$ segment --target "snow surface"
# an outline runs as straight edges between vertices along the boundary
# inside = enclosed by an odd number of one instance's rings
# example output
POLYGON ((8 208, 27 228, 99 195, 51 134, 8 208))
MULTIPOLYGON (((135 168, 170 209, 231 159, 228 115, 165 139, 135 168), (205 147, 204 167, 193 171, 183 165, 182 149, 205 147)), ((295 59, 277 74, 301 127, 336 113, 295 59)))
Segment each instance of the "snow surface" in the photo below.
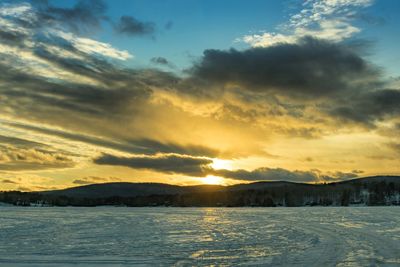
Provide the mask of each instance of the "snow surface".
POLYGON ((317 207, 295 208, 133 208, 111 207, 81 208, 33 207, 0 207, 0 266, 134 266, 199 266, 208 265, 301 266, 400 266, 400 207, 317 207))

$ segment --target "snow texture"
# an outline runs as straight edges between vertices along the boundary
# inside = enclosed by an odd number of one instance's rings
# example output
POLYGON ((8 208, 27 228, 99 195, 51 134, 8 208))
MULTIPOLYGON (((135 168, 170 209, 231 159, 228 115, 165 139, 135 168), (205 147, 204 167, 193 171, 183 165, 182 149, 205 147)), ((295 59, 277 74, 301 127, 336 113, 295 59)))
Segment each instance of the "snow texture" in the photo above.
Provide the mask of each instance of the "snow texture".
POLYGON ((2 206, 0 210, 0 266, 129 266, 229 266, 233 265, 282 266, 400 266, 400 207, 340 207, 272 208, 135 208, 113 207, 80 208, 32 207, 10 207, 2 206))

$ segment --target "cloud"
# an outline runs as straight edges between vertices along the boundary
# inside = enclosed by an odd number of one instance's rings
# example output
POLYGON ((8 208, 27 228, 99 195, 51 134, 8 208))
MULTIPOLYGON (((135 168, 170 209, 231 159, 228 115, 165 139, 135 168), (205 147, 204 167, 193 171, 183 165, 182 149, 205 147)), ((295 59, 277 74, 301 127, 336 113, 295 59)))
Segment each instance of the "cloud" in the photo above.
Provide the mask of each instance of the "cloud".
POLYGON ((19 184, 16 182, 8 179, 4 179, 0 182, 7 184, 19 184))
POLYGON ((203 58, 188 72, 195 78, 216 84, 221 87, 233 87, 238 86, 244 90, 259 92, 271 92, 280 95, 289 95, 301 97, 312 97, 331 96, 343 91, 367 89, 376 84, 376 79, 379 75, 379 71, 373 67, 361 57, 350 47, 307 37, 295 44, 283 44, 262 48, 253 48, 241 51, 233 49, 227 51, 219 50, 205 50, 203 58))
POLYGON ((32 22, 34 26, 38 27, 59 25, 67 28, 67 29, 76 33, 87 33, 100 28, 102 21, 108 20, 108 17, 105 15, 107 8, 106 4, 100 0, 79 0, 73 7, 69 8, 59 7, 51 5, 47 0, 42 1, 35 1, 36 6, 36 20, 32 22))
POLYGON ((292 171, 281 168, 273 168, 263 167, 255 169, 251 171, 240 169, 236 170, 218 169, 213 169, 210 165, 214 162, 210 159, 189 157, 180 155, 163 155, 148 157, 122 157, 106 154, 94 159, 94 163, 102 165, 110 165, 123 166, 135 169, 146 169, 168 174, 182 174, 197 177, 203 177, 209 175, 214 175, 230 179, 254 181, 281 181, 304 182, 315 182, 338 181, 357 177, 362 171, 356 170, 349 172, 342 172, 338 171, 334 172, 323 173, 319 170, 315 169, 308 171, 304 171, 296 170, 292 171))
MULTIPOLYGON (((10 122, 2 122, 5 124, 17 128, 31 131, 41 133, 52 136, 57 136, 66 139, 94 145, 98 147, 102 147, 135 154, 140 154, 153 155, 159 153, 171 153, 188 155, 193 156, 200 156, 215 157, 221 153, 217 150, 199 145, 189 145, 191 144, 182 145, 175 143, 162 142, 150 139, 138 139, 120 140, 118 142, 101 137, 69 132, 57 129, 54 129, 25 124, 21 124, 10 122)), ((5 137, 0 136, 0 141, 5 138, 5 137)))
POLYGON ((400 90, 394 89, 382 89, 358 94, 348 100, 343 100, 341 105, 339 105, 331 110, 330 114, 343 119, 343 120, 356 122, 375 127, 375 122, 384 120, 389 118, 398 117, 400 114, 400 90))
POLYGON ((281 168, 274 168, 262 167, 251 171, 243 170, 214 170, 211 174, 221 176, 227 178, 240 180, 259 181, 281 181, 304 182, 316 182, 337 181, 358 177, 357 173, 349 173, 337 172, 325 174, 318 170, 302 171, 297 170, 293 171, 288 170, 281 168))
POLYGON ((93 182, 85 180, 79 179, 74 180, 72 183, 78 185, 85 185, 92 184, 93 182))
POLYGON ((44 149, 32 148, 29 149, 19 148, 7 145, 0 145, 0 170, 7 171, 35 170, 66 168, 70 168, 74 166, 75 162, 70 158, 68 154, 64 154, 60 152, 47 150, 44 149))
POLYGON ((323 135, 324 137, 324 131, 317 127, 311 126, 313 127, 304 127, 300 126, 296 127, 292 127, 288 126, 284 127, 277 126, 275 130, 277 132, 293 138, 313 139, 317 139, 322 137, 323 135))
POLYGON ((131 16, 122 16, 118 22, 114 27, 115 31, 121 34, 130 35, 128 36, 146 35, 150 35, 154 33, 155 31, 155 24, 152 22, 142 22, 131 16))
MULTIPOLYGON (((87 22, 78 15, 87 12, 88 1, 82 1, 71 8, 57 8, 45 2, 41 6, 26 4, 0 5, 0 129, 23 133, 29 140, 12 139, 10 133, 0 138, 7 145, 2 148, 2 167, 11 170, 26 169, 73 168, 77 160, 85 161, 100 153, 108 153, 95 159, 95 163, 125 166, 141 170, 148 169, 164 173, 204 176, 218 171, 209 168, 211 158, 228 156, 239 160, 248 156, 268 157, 266 150, 285 156, 280 149, 269 150, 268 144, 292 138, 321 139, 327 135, 353 131, 360 124, 364 132, 387 123, 394 123, 399 114, 399 100, 397 86, 388 86, 378 68, 370 63, 363 55, 367 48, 363 40, 345 44, 332 40, 316 30, 324 28, 324 33, 332 33, 340 39, 347 34, 352 35, 349 21, 330 20, 322 21, 316 14, 333 17, 340 10, 333 6, 326 11, 310 12, 317 20, 303 25, 309 18, 305 15, 291 22, 301 34, 292 36, 293 41, 285 41, 288 35, 282 33, 281 40, 268 45, 241 50, 226 50, 208 49, 183 75, 155 69, 132 69, 115 62, 133 57, 130 53, 94 39, 84 33, 110 22, 101 8, 90 15, 87 22), (86 25, 71 25, 66 15, 79 16, 74 20, 86 25), (47 20, 43 14, 52 8, 56 11, 47 20), (311 33, 328 40, 322 40, 303 36, 311 33), (111 156, 123 152, 131 157, 111 156), (78 150, 82 157, 72 154, 73 150, 78 150), (42 25, 37 23, 39 19, 47 22, 42 25), (318 22, 318 28, 308 26, 318 22), (46 158, 51 164, 43 164, 46 158)), ((321 174, 315 171, 292 171, 276 168, 257 168, 253 170, 219 171, 224 175, 251 180, 260 177, 284 177, 298 181, 312 181, 316 179, 346 179, 346 173, 321 174)), ((123 31, 132 26, 136 34, 153 34, 155 27, 126 16, 123 31)), ((151 61, 156 64, 171 65, 164 57, 154 57, 151 61)), ((90 179, 76 178, 77 183, 96 182, 90 179)))
POLYGON ((107 57, 121 60, 125 60, 133 57, 128 51, 124 50, 122 51, 114 48, 109 44, 93 40, 94 39, 79 37, 74 35, 70 33, 66 33, 61 31, 54 31, 53 33, 63 39, 69 43, 78 50, 84 53, 89 54, 95 54, 107 57))
MULTIPOLYGON (((90 54, 96 54, 112 58, 124 60, 133 56, 126 51, 121 51, 114 48, 109 44, 93 40, 93 39, 81 37, 81 33, 91 32, 95 28, 101 28, 101 21, 107 19, 104 15, 106 8, 102 1, 90 0, 81 0, 72 8, 60 8, 52 6, 46 1, 36 2, 40 4, 33 6, 28 3, 23 3, 11 5, 4 4, 0 6, 0 25, 2 29, 0 32, 0 37, 1 43, 21 47, 19 48, 31 49, 44 44, 48 44, 56 39, 62 39, 80 51, 90 54)), ((27 51, 15 50, 20 55, 28 55, 27 51)), ((33 61, 34 57, 28 57, 33 61)))
MULTIPOLYGON (((136 70, 121 67, 108 61, 107 58, 123 58, 127 56, 110 47, 93 40, 55 29, 49 29, 39 34, 38 38, 34 38, 29 34, 19 41, 23 49, 5 46, 0 63, 0 95, 2 103, 0 110, 2 115, 15 121, 19 118, 24 118, 25 129, 127 152, 140 154, 175 153, 197 156, 215 156, 220 153, 215 149, 200 145, 181 142, 150 136, 147 127, 140 123, 140 120, 160 125, 151 113, 160 108, 160 104, 154 101, 153 91, 166 89, 179 81, 175 75, 162 71, 142 69, 136 70), (55 125, 57 130, 48 130, 45 125, 55 125), (34 42, 34 46, 25 46, 24 42, 34 42), (121 131, 121 125, 125 125, 125 129, 121 131), (35 123, 42 126, 34 127, 35 123)), ((13 127, 23 128, 15 124, 13 127)))
POLYGON ((79 0, 72 8, 59 7, 52 5, 46 0, 35 0, 31 3, 2 4, 0 8, 0 16, 8 19, 10 23, 15 23, 17 29, 25 28, 31 30, 44 30, 47 28, 56 28, 60 30, 72 31, 76 34, 88 34, 95 30, 100 29, 103 21, 107 21, 108 18, 105 14, 107 8, 104 2, 100 0, 79 0))
POLYGON ((317 36, 322 39, 328 40, 332 42, 338 42, 351 37, 360 32, 360 29, 352 24, 353 19, 358 17, 357 15, 360 9, 370 6, 373 0, 359 0, 355 1, 347 0, 334 1, 316 0, 305 1, 298 12, 290 16, 289 21, 277 28, 277 32, 266 32, 258 34, 247 35, 240 39, 249 44, 255 47, 266 47, 284 43, 296 43, 302 38, 306 36, 317 36))
POLYGON ((150 62, 153 64, 162 66, 167 67, 171 69, 177 69, 177 67, 167 59, 163 57, 154 57, 150 59, 150 62))
POLYGON ((0 135, 0 171, 10 171, 33 170, 53 169, 73 167, 76 164, 72 158, 72 154, 55 148, 42 143, 16 137, 0 135))
MULTIPOLYGON (((72 112, 78 112, 96 115, 107 111, 121 112, 124 108, 129 106, 129 102, 135 102, 139 104, 141 100, 145 100, 148 93, 148 89, 144 87, 134 88, 128 88, 134 84, 128 84, 127 87, 122 86, 109 90, 103 87, 91 85, 83 85, 75 83, 72 81, 68 84, 45 80, 25 73, 12 72, 14 71, 9 69, 3 73, 2 78, 3 84, 0 89, 3 96, 6 97, 5 102, 11 106, 21 110, 23 106, 17 107, 23 102, 32 101, 38 105, 29 108, 34 115, 43 112, 48 108, 56 110, 69 110, 72 112), (19 85, 12 88, 7 88, 7 85, 15 84, 19 85)), ((0 65, 0 69, 5 69, 5 66, 0 65)))
POLYGON ((67 127, 68 121, 76 127, 87 125, 90 130, 98 132, 88 125, 97 124, 95 120, 107 120, 117 122, 114 118, 125 119, 128 114, 137 113, 133 110, 140 110, 151 94, 151 87, 163 82, 162 74, 153 76, 154 71, 135 71, 118 68, 95 55, 82 52, 69 43, 60 43, 56 40, 50 39, 38 44, 34 50, 29 50, 29 56, 25 57, 26 51, 20 51, 24 54, 20 57, 13 53, 3 55, 0 64, 1 73, 0 78, 2 82, 0 86, 2 105, 2 115, 24 118, 27 120, 67 127), (57 49, 73 55, 64 57, 57 49), (11 68, 8 62, 14 62, 11 68), (49 45, 52 49, 47 49, 49 45))
POLYGON ((369 128, 378 127, 379 122, 388 121, 395 118, 399 115, 400 98, 398 89, 385 89, 389 82, 383 78, 381 70, 365 59, 362 55, 369 46, 368 42, 357 42, 346 44, 333 43, 328 41, 309 37, 305 37, 292 44, 282 43, 266 47, 259 47, 242 50, 206 50, 203 55, 193 67, 187 70, 189 77, 185 81, 196 85, 183 87, 182 94, 192 94, 196 97, 203 95, 213 98, 222 98, 228 94, 242 94, 241 104, 233 105, 225 102, 220 111, 240 120, 247 120, 253 123, 263 123, 266 119, 275 120, 279 117, 292 120, 294 123, 282 124, 274 124, 275 132, 293 137, 301 137, 309 139, 319 138, 337 129, 337 122, 347 122, 347 126, 351 125, 369 128), (264 100, 264 107, 261 107, 260 99, 264 100))
POLYGON ((162 57, 154 57, 150 59, 151 62, 157 64, 165 65, 169 65, 170 64, 168 60, 166 58, 162 57))
POLYGON ((76 179, 71 183, 78 185, 84 185, 98 183, 116 182, 120 182, 121 180, 121 179, 114 177, 103 178, 105 177, 88 176, 90 177, 84 177, 80 179, 76 179))
POLYGON ((261 167, 263 168, 258 168, 252 171, 242 170, 237 170, 233 171, 227 170, 216 170, 213 174, 228 178, 242 180, 260 181, 264 180, 275 181, 286 181, 309 182, 313 182, 319 180, 317 174, 313 172, 307 171, 289 171, 281 168, 273 169, 265 167, 261 167))
POLYGON ((45 144, 29 140, 16 137, 0 135, 0 141, 1 145, 0 146, 3 145, 7 144, 12 145, 17 147, 34 148, 42 147, 46 147, 46 145, 45 144))
MULTIPOLYGON (((2 175, 6 175, 6 178, 0 181, 3 185, 3 189, 10 190, 21 190, 22 187, 24 191, 39 191, 59 189, 61 185, 55 186, 54 184, 54 180, 50 178, 46 177, 42 177, 31 173, 24 172, 19 174, 17 173, 6 173, 2 172, 2 175)), ((62 188, 66 186, 61 186, 62 188)))
POLYGON ((94 159, 94 163, 102 165, 112 165, 123 166, 132 168, 137 169, 146 169, 160 172, 170 174, 184 174, 192 176, 204 176, 204 169, 209 168, 208 164, 209 165, 214 161, 210 160, 212 159, 191 157, 187 156, 170 154, 171 155, 163 155, 148 157, 120 157, 106 154, 94 159))
POLYGON ((56 27, 80 35, 93 33, 92 32, 102 28, 102 23, 108 23, 113 25, 115 32, 132 36, 140 36, 153 34, 155 31, 155 24, 152 22, 143 22, 131 16, 122 16, 117 23, 113 22, 111 18, 106 15, 107 6, 103 0, 79 0, 72 8, 59 7, 49 4, 49 2, 45 0, 46 1, 35 1, 35 10, 36 14, 35 19, 30 21, 31 27, 56 27))
POLYGON ((13 46, 13 45, 20 46, 22 42, 26 36, 25 34, 18 31, 6 30, 7 31, 3 30, 0 29, 0 39, 1 43, 2 43, 13 46))
POLYGON ((396 152, 396 154, 400 155, 400 143, 398 142, 390 142, 386 143, 387 146, 388 147, 392 150, 396 152))
POLYGON ((0 16, 17 16, 29 12, 31 8, 30 4, 26 3, 22 3, 22 4, 15 5, 9 4, 4 4, 0 10, 0 16))
MULTIPOLYGON (((311 117, 307 112, 307 103, 299 102, 299 98, 317 100, 316 96, 327 99, 328 103, 320 103, 314 108, 321 113, 312 115, 339 117, 332 111, 339 106, 332 103, 338 95, 342 97, 355 90, 368 89, 378 83, 379 72, 359 55, 355 51, 354 47, 306 38, 301 43, 280 45, 263 48, 253 48, 241 51, 233 50, 207 50, 203 58, 189 70, 185 78, 172 73, 148 69, 129 69, 113 64, 100 55, 78 47, 69 36, 83 39, 69 34, 65 35, 53 32, 38 40, 34 48, 25 48, 23 53, 30 52, 29 56, 17 56, 11 51, 4 55, 5 62, 0 62, 1 95, 3 105, 0 110, 6 116, 22 118, 31 122, 56 126, 59 130, 68 129, 65 133, 49 133, 66 138, 135 154, 174 153, 195 156, 215 157, 222 154, 213 146, 196 144, 201 138, 189 139, 195 135, 187 121, 198 120, 208 116, 206 124, 210 122, 229 122, 228 118, 236 122, 264 124, 267 120, 271 122, 277 118, 291 118, 305 121, 311 117), (213 94, 210 104, 214 107, 222 106, 213 113, 207 107, 208 115, 199 114, 199 107, 208 101, 200 98, 198 94, 213 94), (188 129, 183 135, 189 136, 186 140, 177 137, 174 130, 177 124, 188 129), (194 98, 193 105, 186 109, 187 96, 194 98), (166 131, 170 131, 169 137, 159 135, 166 131), (227 94, 233 95, 232 99, 225 99, 227 94), (169 94, 170 99, 158 98, 169 94), (290 103, 292 97, 298 102, 290 103), (282 95, 285 99, 276 98, 282 95)), ((310 121, 309 125, 298 125, 288 128, 276 123, 270 130, 290 136, 300 136, 308 138, 319 137, 325 133, 310 121)), ((236 155, 243 155, 236 146, 236 155)))

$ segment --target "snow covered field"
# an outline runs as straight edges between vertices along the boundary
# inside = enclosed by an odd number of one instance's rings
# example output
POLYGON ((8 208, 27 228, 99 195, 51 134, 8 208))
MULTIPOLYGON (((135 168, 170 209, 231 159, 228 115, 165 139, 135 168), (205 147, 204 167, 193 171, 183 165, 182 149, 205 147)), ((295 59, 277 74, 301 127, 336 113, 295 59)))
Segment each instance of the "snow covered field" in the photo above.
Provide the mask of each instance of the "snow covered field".
POLYGON ((164 265, 168 266, 219 265, 309 266, 400 266, 400 207, 343 207, 339 208, 327 207, 289 208, 130 208, 108 207, 84 208, 42 208, 0 207, 0 266, 103 266, 164 265))

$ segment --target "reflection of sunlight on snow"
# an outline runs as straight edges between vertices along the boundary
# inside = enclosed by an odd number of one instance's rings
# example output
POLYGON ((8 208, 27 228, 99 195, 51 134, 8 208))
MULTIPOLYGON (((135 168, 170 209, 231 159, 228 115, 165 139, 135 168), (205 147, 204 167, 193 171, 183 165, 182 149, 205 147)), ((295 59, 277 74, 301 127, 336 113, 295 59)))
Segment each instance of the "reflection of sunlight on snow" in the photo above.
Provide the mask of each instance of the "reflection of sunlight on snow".
POLYGON ((364 226, 363 224, 354 222, 336 222, 336 224, 347 228, 363 228, 364 226))

